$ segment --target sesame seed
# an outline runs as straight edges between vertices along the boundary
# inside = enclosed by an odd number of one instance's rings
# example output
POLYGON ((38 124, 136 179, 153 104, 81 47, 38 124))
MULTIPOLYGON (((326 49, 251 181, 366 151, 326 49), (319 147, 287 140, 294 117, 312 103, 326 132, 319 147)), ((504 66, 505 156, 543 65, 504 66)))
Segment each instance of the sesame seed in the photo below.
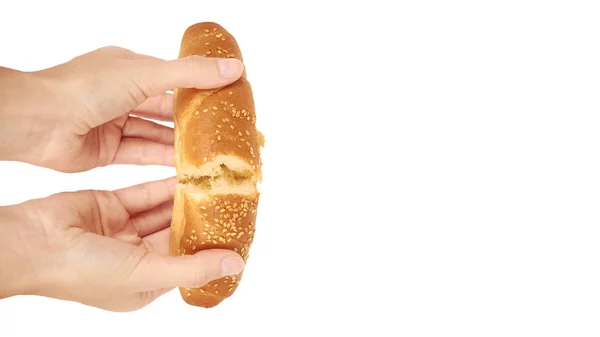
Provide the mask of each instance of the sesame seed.
POLYGON ((220 293, 218 292, 220 291, 216 290, 213 292, 217 295, 220 293))
POLYGON ((193 245, 192 248, 192 250, 196 250, 197 246, 195 245, 193 245))
POLYGON ((210 110, 208 109, 204 109, 203 112, 208 112, 210 110))
POLYGON ((190 295, 191 297, 191 293, 189 291, 186 295, 189 297, 190 295))
POLYGON ((231 95, 233 94, 233 91, 229 91, 228 94, 231 95))
POLYGON ((210 45, 210 42, 205 42, 205 45, 210 45))
POLYGON ((197 111, 199 110, 195 111, 195 116, 198 116, 199 115, 199 111, 197 111))
POLYGON ((234 125, 232 124, 230 124, 230 128, 233 129, 234 129, 234 125))
POLYGON ((203 30, 208 33, 209 32, 211 31, 208 29, 203 30))
POLYGON ((196 233, 196 231, 197 230, 193 229, 191 231, 192 235, 194 233, 196 233))
POLYGON ((205 52, 206 55, 210 55, 212 52, 209 50, 205 52))
POLYGON ((220 33, 216 35, 217 38, 221 38, 222 36, 222 34, 220 33))

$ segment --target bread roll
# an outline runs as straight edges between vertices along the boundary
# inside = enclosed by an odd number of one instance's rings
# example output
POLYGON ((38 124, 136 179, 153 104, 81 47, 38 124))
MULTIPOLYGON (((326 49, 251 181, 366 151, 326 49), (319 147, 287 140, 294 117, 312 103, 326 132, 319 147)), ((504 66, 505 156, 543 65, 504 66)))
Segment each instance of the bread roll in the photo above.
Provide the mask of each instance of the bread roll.
MULTIPOLYGON (((244 72, 242 77, 233 84, 215 90, 175 89, 174 120, 175 146, 175 164, 178 180, 175 193, 170 235, 170 255, 194 254, 201 250, 218 248, 237 251, 246 262, 254 236, 259 195, 256 185, 262 181, 260 149, 263 145, 263 136, 256 128, 256 117, 252 90, 244 72)), ((237 42, 224 28, 215 23, 206 22, 190 26, 183 35, 179 57, 194 55, 209 57, 236 58, 243 61, 237 42)), ((198 289, 180 288, 181 295, 185 302, 191 305, 208 308, 216 306, 235 292, 242 277, 241 273, 234 276, 218 279, 198 289)))

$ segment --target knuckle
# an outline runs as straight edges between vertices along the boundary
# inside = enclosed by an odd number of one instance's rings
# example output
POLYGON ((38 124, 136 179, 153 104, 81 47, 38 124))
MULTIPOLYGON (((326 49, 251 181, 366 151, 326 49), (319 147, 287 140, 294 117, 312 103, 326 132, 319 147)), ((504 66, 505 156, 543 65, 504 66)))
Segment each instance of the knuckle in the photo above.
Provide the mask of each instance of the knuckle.
MULTIPOLYGON (((169 201, 173 201, 173 200, 175 196, 175 192, 177 180, 173 179, 169 179, 164 181, 165 187, 167 190, 169 194, 169 201)), ((174 204, 171 202, 170 206, 172 206, 174 204)))
POLYGON ((129 223, 135 230, 135 231, 139 233, 140 231, 139 227, 139 222, 137 218, 135 217, 130 217, 128 221, 129 221, 129 223))
POLYGON ((144 204, 148 207, 152 205, 152 196, 150 191, 145 184, 140 186, 140 191, 144 204))
POLYGON ((160 210, 161 214, 161 218, 165 220, 165 221, 171 219, 172 215, 171 209, 168 204, 165 204, 160 210))
POLYGON ((96 51, 96 53, 100 54, 111 55, 117 55, 122 53, 122 50, 123 48, 113 45, 109 45, 98 48, 96 51))
POLYGON ((184 62, 185 70, 187 73, 191 74, 193 78, 201 78, 205 72, 206 71, 205 67, 205 63, 203 59, 199 57, 186 57, 188 58, 184 58, 184 62))
POLYGON ((134 59, 136 54, 132 51, 128 49, 119 46, 113 45, 109 45, 100 48, 96 50, 97 53, 103 55, 117 57, 123 59, 134 59))
POLYGON ((164 95, 162 100, 161 103, 161 111, 166 111, 171 112, 173 109, 172 104, 172 96, 168 95, 164 95))
POLYGON ((194 275, 193 287, 198 288, 199 288, 205 285, 209 282, 208 276, 205 270, 201 270, 197 272, 194 275))

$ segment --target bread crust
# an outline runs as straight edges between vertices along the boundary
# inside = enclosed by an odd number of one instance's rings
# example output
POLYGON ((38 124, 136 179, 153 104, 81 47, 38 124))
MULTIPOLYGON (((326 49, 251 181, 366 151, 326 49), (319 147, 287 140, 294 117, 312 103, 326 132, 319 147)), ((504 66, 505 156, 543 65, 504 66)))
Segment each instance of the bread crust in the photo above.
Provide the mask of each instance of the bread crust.
MULTIPOLYGON (((254 236, 259 195, 257 185, 262 179, 262 162, 259 151, 264 142, 263 135, 256 128, 256 116, 252 89, 244 71, 241 78, 228 86, 212 90, 185 88, 175 89, 174 120, 175 144, 175 164, 178 180, 176 187, 170 233, 170 254, 174 256, 195 253, 202 250, 216 248, 237 251, 246 262, 254 236)), ((217 23, 205 22, 190 26, 183 34, 179 58, 193 55, 243 59, 239 46, 233 36, 217 23)), ((243 273, 215 280, 200 288, 180 288, 180 293, 185 302, 191 305, 209 308, 217 305, 234 293, 238 286, 243 273)))

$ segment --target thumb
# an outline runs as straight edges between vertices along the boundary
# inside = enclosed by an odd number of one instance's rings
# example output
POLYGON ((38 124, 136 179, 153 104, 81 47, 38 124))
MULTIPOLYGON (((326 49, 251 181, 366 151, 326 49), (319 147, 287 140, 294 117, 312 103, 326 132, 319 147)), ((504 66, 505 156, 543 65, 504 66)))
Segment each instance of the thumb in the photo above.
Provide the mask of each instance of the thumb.
POLYGON ((189 288, 198 288, 203 286, 209 282, 227 276, 237 274, 243 270, 244 266, 244 262, 240 255, 230 250, 215 250, 200 251, 194 255, 172 256, 165 256, 151 253, 146 255, 137 266, 131 274, 129 285, 136 292, 141 292, 154 290, 158 289, 184 287, 189 288))
POLYGON ((106 101, 119 103, 118 107, 105 108, 99 109, 98 116, 90 116, 87 122, 91 127, 95 127, 124 114, 134 109, 143 103, 149 98, 162 94, 169 90, 180 88, 213 89, 222 87, 232 83, 242 76, 245 67, 240 59, 207 57, 193 55, 178 59, 168 61, 143 55, 137 55, 127 62, 127 67, 119 68, 118 72, 111 73, 112 77, 103 82, 110 84, 110 90, 104 90, 112 95, 118 94, 117 98, 103 99, 101 103, 106 101), (120 88, 120 92, 113 89, 120 88))
POLYGON ((230 84, 236 80, 242 75, 244 66, 240 60, 233 58, 213 58, 194 55, 170 61, 160 60, 146 60, 142 59, 138 60, 136 66, 129 68, 129 77, 133 83, 146 98, 157 95, 176 88, 186 88, 209 89, 221 87, 230 84))

